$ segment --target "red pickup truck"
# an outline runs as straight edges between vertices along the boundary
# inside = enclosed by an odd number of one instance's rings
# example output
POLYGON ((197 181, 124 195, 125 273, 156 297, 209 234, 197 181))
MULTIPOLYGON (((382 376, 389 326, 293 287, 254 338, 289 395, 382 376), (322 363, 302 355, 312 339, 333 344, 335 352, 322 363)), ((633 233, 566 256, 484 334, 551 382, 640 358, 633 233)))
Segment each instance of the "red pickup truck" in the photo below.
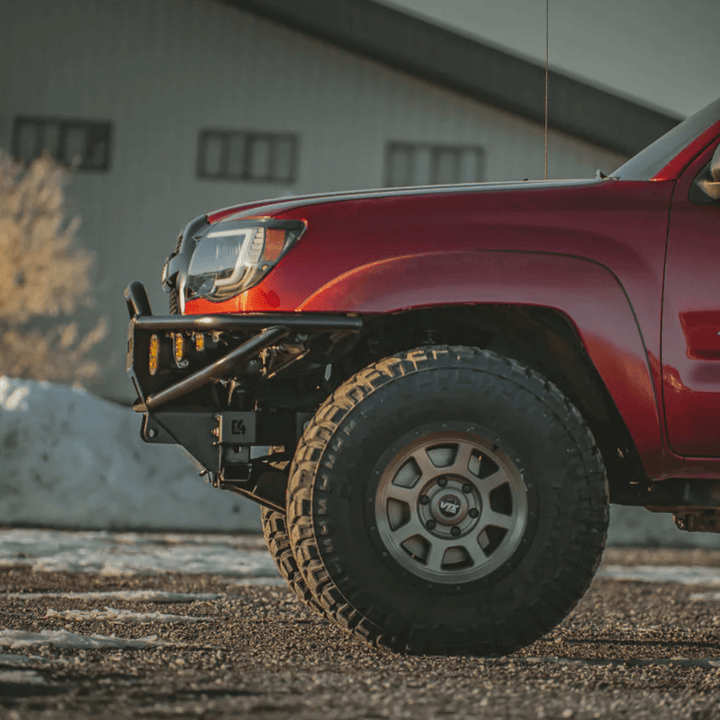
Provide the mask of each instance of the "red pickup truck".
POLYGON ((363 640, 403 653, 502 654, 534 641, 562 620, 588 588, 603 551, 610 502, 672 513, 682 529, 720 532, 720 99, 685 121, 611 174, 587 180, 474 184, 338 193, 250 203, 199 216, 184 229, 163 269, 163 285, 170 295, 171 315, 153 316, 143 284, 133 281, 125 292, 130 316, 128 370, 136 388, 144 441, 183 445, 214 484, 261 503, 266 539, 280 571, 299 596, 363 640))

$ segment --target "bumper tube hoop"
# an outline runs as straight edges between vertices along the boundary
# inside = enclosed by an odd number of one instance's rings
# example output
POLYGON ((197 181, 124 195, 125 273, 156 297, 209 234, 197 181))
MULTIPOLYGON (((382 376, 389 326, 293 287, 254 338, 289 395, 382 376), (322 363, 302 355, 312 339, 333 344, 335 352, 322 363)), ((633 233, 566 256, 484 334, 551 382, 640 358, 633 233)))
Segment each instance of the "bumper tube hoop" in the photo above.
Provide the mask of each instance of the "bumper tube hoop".
POLYGON ((203 369, 198 371, 169 387, 145 399, 144 407, 141 411, 152 412, 171 401, 175 400, 215 380, 221 380, 227 378, 236 365, 251 358, 267 347, 289 334, 290 330, 283 326, 274 326, 266 329, 220 359, 203 369))
POLYGON ((289 313, 255 313, 239 315, 218 314, 214 315, 183 315, 153 316, 146 289, 142 282, 134 280, 127 286, 124 295, 130 318, 129 339, 128 372, 136 388, 138 400, 132 407, 137 412, 145 413, 152 412, 214 381, 229 379, 237 365, 250 359, 292 332, 353 334, 362 332, 364 324, 362 317, 322 313, 301 314, 289 313), (222 358, 165 388, 147 396, 134 369, 133 349, 136 337, 167 331, 172 332, 246 332, 254 330, 258 332, 222 358))

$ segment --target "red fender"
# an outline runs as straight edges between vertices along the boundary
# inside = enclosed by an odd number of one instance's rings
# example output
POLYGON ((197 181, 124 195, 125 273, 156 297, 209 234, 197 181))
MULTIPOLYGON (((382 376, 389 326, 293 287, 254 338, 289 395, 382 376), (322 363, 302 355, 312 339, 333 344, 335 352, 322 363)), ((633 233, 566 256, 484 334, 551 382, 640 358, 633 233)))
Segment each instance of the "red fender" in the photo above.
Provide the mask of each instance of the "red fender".
POLYGON ((650 370, 650 359, 633 309, 620 282, 606 267, 594 261, 570 255, 493 251, 451 252, 445 251, 390 258, 358 267, 336 278, 316 291, 299 306, 300 311, 353 312, 364 314, 385 313, 429 306, 468 304, 502 304, 542 306, 559 310, 573 323, 588 353, 627 424, 649 476, 656 477, 662 474, 663 441, 657 400, 650 370))

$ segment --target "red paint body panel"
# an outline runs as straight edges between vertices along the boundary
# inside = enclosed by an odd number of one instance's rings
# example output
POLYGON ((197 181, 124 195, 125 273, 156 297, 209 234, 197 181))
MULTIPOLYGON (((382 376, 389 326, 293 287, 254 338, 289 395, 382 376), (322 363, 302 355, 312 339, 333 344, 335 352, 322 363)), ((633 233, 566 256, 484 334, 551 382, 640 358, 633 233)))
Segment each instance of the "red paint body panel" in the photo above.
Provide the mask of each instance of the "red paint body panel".
POLYGON ((656 475, 661 471, 661 430, 654 385, 638 325, 623 289, 613 274, 599 264, 574 256, 518 252, 477 251, 473 253, 440 253, 399 258, 379 263, 367 270, 346 274, 303 305, 303 310, 334 309, 347 303, 361 313, 381 312, 386 306, 409 307, 487 303, 543 306, 559 310, 572 319, 585 346, 606 385, 611 391, 640 451, 656 475), (426 289, 423 284, 430 274, 439 279, 426 289), (598 317, 597 298, 601 298, 606 312, 598 317), (492 277, 492 284, 477 282, 481 277, 492 277), (377 287, 385 287, 385 292, 378 298, 377 287), (397 277, 403 278, 404 284, 398 286, 397 277))
POLYGON ((672 184, 599 181, 549 189, 514 189, 446 195, 399 197, 322 203, 287 212, 285 216, 304 219, 309 225, 305 235, 261 284, 222 304, 201 301, 187 302, 187 313, 281 311, 383 313, 435 305, 497 303, 544 305, 562 311, 574 322, 588 352, 624 416, 649 471, 654 477, 662 473, 662 437, 657 399, 660 391, 660 304, 667 221, 672 184))
POLYGON ((716 204, 693 204, 688 196, 694 178, 710 160, 713 150, 712 144, 688 168, 678 181, 672 202, 668 245, 663 324, 664 346, 663 350, 664 392, 669 442, 672 449, 680 455, 720 457, 720 206, 716 204))
POLYGON ((720 133, 720 121, 689 144, 652 179, 504 184, 394 193, 375 192, 287 199, 225 209, 209 216, 210 221, 266 216, 304 220, 306 232, 260 284, 223 303, 189 300, 184 311, 190 314, 278 311, 377 314, 438 305, 520 304, 553 308, 568 316, 627 424, 649 477, 720 477, 720 349, 720 205, 697 207, 687 201, 688 189, 702 166, 708 161, 720 133))

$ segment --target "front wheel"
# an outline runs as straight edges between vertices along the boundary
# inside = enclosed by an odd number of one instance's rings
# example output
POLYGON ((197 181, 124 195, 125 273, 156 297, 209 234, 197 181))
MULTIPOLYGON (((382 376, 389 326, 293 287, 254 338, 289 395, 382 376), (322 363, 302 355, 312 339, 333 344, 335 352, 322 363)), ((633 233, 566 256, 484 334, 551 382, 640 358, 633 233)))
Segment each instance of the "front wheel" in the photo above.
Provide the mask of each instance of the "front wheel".
POLYGON ((415 350, 378 362, 352 377, 326 401, 304 433, 291 467, 288 498, 288 528, 294 556, 306 585, 327 615, 363 639, 399 652, 491 655, 507 653, 542 636, 564 618, 587 589, 602 554, 608 522, 607 482, 600 454, 579 413, 554 385, 524 366, 490 352, 461 347, 434 347, 415 350))

